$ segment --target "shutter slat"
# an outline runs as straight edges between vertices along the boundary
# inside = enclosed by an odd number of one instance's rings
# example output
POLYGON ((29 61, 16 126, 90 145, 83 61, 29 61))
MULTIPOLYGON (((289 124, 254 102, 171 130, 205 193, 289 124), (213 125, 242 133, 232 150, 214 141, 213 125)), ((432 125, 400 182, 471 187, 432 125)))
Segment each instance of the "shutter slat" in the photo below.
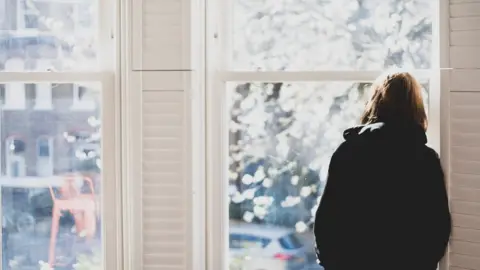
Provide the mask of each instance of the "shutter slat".
POLYGON ((452 234, 452 240, 463 241, 469 242, 480 243, 480 230, 463 228, 457 227, 453 227, 452 234))
POLYGON ((450 265, 456 267, 464 268, 470 270, 480 270, 480 258, 473 256, 461 255, 453 253, 451 253, 450 256, 450 265))

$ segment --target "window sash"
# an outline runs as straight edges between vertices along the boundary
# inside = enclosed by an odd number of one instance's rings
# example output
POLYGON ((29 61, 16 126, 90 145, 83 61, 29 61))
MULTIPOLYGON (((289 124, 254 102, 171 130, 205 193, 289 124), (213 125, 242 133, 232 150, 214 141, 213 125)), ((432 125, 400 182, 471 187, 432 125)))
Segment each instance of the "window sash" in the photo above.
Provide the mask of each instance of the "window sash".
MULTIPOLYGON (((115 78, 113 73, 91 73, 83 74, 79 73, 27 72, 18 72, 9 78, 10 72, 0 72, 0 82, 22 82, 26 83, 47 82, 63 82, 84 81, 88 82, 97 81, 101 82, 101 93, 102 97, 101 116, 102 125, 101 134, 102 138, 101 147, 102 166, 101 170, 102 176, 101 199, 102 231, 103 261, 104 265, 103 269, 117 269, 122 260, 119 250, 121 249, 121 238, 119 234, 121 226, 120 216, 117 214, 121 208, 120 199, 120 187, 119 168, 117 163, 120 152, 118 145, 118 136, 120 127, 118 124, 118 115, 115 109, 118 102, 118 93, 115 89, 115 78), (110 192, 113 190, 117 192, 110 192)), ((11 169, 7 167, 7 173, 11 169)), ((12 157, 7 157, 7 161, 12 157)), ((0 248, 0 257, 2 251, 0 248)))
MULTIPOLYGON (((207 262, 206 269, 228 269, 228 250, 229 211, 227 202, 228 180, 228 124, 231 116, 226 111, 226 90, 225 83, 230 82, 320 82, 331 81, 372 82, 384 71, 352 70, 284 71, 235 71, 230 69, 229 62, 231 55, 227 50, 231 47, 231 30, 232 6, 229 0, 214 0, 209 3, 206 12, 207 27, 206 32, 206 54, 207 70, 205 86, 205 108, 206 136, 205 140, 206 172, 206 187, 205 191, 206 209, 206 254, 207 262)), ((448 23, 448 13, 449 5, 448 0, 437 0, 436 6, 433 17, 433 34, 432 65, 430 69, 420 70, 403 70, 411 73, 418 79, 422 81, 428 79, 430 84, 429 99, 429 127, 427 134, 431 146, 439 152, 446 143, 446 136, 440 137, 440 128, 441 116, 440 105, 446 103, 441 98, 441 94, 446 88, 451 70, 448 65, 449 54, 448 45, 449 32, 448 23)), ((439 268, 443 270, 447 269, 448 261, 448 255, 439 268)))

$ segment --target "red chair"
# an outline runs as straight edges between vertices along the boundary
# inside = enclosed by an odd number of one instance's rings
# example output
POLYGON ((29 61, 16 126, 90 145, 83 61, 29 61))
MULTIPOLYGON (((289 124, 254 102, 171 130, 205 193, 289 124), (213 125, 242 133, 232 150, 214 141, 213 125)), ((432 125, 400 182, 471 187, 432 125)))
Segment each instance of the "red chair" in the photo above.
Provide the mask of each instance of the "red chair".
POLYGON ((92 181, 89 177, 83 176, 73 176, 69 175, 64 178, 64 182, 59 191, 60 197, 56 196, 52 186, 49 187, 53 202, 51 233, 49 252, 49 259, 48 263, 52 268, 55 264, 55 256, 56 242, 59 229, 59 221, 63 210, 64 211, 68 211, 73 215, 75 223, 76 234, 81 237, 86 237, 90 239, 94 237, 96 230, 96 215, 95 194, 92 181), (75 180, 80 178, 83 179, 82 184, 87 184, 90 190, 90 193, 82 193, 81 188, 75 185, 75 180))

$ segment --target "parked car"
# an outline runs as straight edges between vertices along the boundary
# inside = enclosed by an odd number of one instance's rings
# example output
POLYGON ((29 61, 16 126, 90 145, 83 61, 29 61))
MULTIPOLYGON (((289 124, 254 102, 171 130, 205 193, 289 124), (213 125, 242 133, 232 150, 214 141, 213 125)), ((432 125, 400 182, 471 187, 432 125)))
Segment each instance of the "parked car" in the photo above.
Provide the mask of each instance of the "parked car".
POLYGON ((303 270, 308 263, 305 247, 301 240, 293 229, 279 227, 260 224, 251 224, 239 222, 230 222, 229 246, 230 254, 230 270, 303 270))

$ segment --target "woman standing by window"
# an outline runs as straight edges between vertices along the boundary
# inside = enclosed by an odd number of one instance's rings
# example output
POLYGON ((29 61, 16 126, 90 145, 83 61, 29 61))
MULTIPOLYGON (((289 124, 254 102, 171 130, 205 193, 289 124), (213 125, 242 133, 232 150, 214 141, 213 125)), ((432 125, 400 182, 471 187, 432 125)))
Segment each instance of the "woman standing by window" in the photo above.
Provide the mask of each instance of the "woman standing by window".
POLYGON ((327 184, 316 214, 314 231, 316 239, 317 255, 321 265, 327 270, 349 270, 353 269, 384 270, 434 270, 444 254, 449 240, 451 229, 451 219, 443 172, 437 153, 426 145, 427 118, 421 93, 421 86, 410 74, 399 72, 380 77, 372 86, 373 94, 361 118, 362 125, 348 129, 344 133, 345 140, 334 153, 330 163, 327 184))

